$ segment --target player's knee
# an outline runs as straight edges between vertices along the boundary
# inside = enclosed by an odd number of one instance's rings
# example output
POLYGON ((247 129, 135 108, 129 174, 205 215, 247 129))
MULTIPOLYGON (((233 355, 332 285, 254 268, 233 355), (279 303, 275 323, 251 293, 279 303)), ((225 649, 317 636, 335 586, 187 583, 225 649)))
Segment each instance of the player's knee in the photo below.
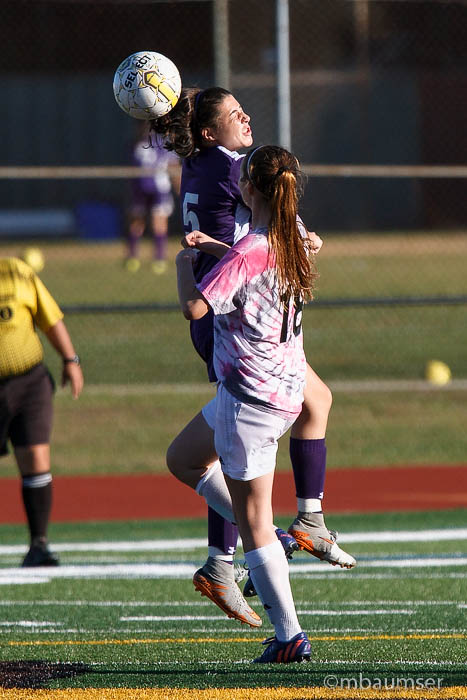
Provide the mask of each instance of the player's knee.
POLYGON ((312 398, 311 402, 312 412, 316 413, 317 411, 323 417, 328 415, 332 405, 333 398, 331 390, 324 382, 320 381, 314 388, 311 397, 312 398))
POLYGON ((314 387, 313 391, 309 391, 305 394, 305 398, 302 409, 302 413, 300 419, 302 423, 312 420, 317 421, 327 421, 328 416, 331 409, 333 398, 332 393, 328 386, 321 381, 320 384, 314 387))
POLYGON ((180 458, 180 454, 175 441, 170 444, 170 445, 167 451, 166 456, 166 463, 169 470, 173 475, 179 478, 179 474, 181 470, 180 458))
POLYGON ((315 398, 314 404, 312 408, 312 414, 316 420, 327 421, 331 409, 333 397, 332 398, 332 393, 328 387, 323 384, 319 393, 315 398))
POLYGON ((190 463, 187 462, 187 457, 188 449, 186 444, 182 445, 176 438, 168 448, 166 455, 166 463, 169 470, 178 480, 191 486, 192 482, 193 469, 190 463))
POLYGON ((332 392, 331 391, 329 387, 325 384, 323 384, 323 395, 322 399, 324 408, 325 408, 329 414, 329 412, 332 406, 333 398, 332 392))

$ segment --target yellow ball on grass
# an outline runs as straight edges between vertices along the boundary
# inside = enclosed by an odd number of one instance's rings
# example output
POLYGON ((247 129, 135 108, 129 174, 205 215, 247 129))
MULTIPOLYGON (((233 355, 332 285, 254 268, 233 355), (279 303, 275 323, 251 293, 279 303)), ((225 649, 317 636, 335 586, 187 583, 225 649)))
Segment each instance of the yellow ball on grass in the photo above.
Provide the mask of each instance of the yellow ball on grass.
POLYGON ((437 386, 443 386, 450 382, 452 377, 450 367, 445 363, 438 360, 431 360, 426 364, 425 377, 430 383, 437 386))

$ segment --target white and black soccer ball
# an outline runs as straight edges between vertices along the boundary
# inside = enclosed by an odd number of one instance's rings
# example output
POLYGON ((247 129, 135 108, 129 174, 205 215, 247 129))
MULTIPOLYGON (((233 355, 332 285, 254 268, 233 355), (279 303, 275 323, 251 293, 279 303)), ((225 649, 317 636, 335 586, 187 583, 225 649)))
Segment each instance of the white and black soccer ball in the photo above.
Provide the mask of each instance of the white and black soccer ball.
POLYGON ((180 97, 181 89, 181 80, 179 72, 175 64, 165 56, 159 53, 151 51, 141 51, 131 55, 120 64, 115 73, 113 84, 114 95, 118 105, 126 114, 137 119, 146 120, 154 119, 165 115, 174 107, 180 97))

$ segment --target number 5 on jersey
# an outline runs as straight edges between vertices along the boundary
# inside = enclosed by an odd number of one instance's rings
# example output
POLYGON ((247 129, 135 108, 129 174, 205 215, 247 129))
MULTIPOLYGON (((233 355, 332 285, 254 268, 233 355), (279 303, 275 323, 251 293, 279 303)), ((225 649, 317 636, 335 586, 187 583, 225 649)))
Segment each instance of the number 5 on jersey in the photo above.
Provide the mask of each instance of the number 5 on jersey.
POLYGON ((199 220, 196 214, 193 210, 189 210, 189 205, 194 205, 198 204, 199 195, 191 192, 186 192, 183 202, 183 222, 185 229, 189 230, 187 231, 200 230, 200 225, 199 220))

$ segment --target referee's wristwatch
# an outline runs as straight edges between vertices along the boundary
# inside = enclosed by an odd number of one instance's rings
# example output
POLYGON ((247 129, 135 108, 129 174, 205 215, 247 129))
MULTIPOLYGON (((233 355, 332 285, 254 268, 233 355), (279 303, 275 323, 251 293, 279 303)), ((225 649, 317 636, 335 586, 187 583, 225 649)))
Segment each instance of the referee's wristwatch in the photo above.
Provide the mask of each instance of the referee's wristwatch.
POLYGON ((73 363, 79 365, 80 365, 80 359, 78 355, 76 353, 75 355, 71 357, 67 357, 63 358, 63 362, 64 364, 73 363))

